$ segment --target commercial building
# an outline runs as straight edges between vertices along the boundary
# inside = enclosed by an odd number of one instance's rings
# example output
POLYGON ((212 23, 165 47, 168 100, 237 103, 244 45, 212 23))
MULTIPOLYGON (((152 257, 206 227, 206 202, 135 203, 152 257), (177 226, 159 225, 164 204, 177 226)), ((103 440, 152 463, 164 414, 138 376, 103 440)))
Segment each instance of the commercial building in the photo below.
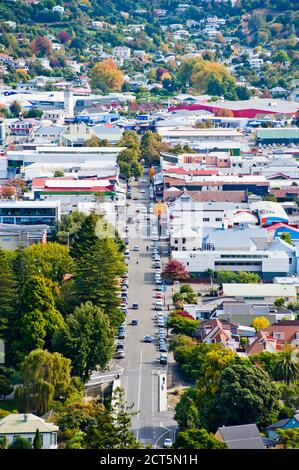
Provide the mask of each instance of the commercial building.
POLYGON ((18 200, 14 201, 0 200, 0 224, 27 225, 48 225, 50 228, 54 226, 56 222, 60 220, 60 201, 56 200, 51 202, 45 201, 20 201, 18 200))
POLYGON ((299 144, 299 128, 293 127, 295 128, 279 128, 271 129, 273 128, 265 129, 256 129, 256 140, 257 144, 271 145, 274 144, 283 144, 287 145, 292 144, 299 144))
POLYGON ((183 263, 192 278, 203 278, 207 277, 207 270, 211 270, 215 272, 223 270, 227 270, 235 272, 240 272, 245 271, 255 273, 261 276, 263 280, 271 281, 276 276, 286 276, 289 272, 289 258, 288 254, 282 251, 250 250, 234 250, 229 249, 216 251, 212 250, 188 251, 172 251, 172 258, 177 260, 183 263))

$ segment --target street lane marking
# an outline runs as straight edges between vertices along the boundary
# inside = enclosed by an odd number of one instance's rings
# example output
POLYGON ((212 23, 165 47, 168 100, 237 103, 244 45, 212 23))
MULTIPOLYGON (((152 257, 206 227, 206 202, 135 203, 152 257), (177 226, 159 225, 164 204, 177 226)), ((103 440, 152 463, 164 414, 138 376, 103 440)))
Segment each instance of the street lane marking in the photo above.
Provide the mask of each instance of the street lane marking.
POLYGON ((140 408, 141 390, 141 380, 142 362, 142 345, 141 348, 140 354, 139 373, 139 379, 138 390, 137 409, 138 413, 137 418, 137 429, 136 438, 138 442, 139 431, 140 423, 140 408))

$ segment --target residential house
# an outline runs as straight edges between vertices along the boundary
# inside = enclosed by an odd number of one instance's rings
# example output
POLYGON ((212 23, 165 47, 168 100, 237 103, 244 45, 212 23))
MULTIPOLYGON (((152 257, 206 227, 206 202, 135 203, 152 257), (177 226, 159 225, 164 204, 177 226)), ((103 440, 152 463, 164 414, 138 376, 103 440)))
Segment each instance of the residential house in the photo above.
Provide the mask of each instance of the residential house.
POLYGON ((285 344, 289 344, 295 347, 299 347, 299 320, 288 320, 284 319, 273 324, 266 329, 268 335, 276 339, 278 344, 282 346, 285 344))
POLYGON ((64 7, 61 5, 57 5, 53 7, 52 10, 53 12, 57 12, 61 14, 65 13, 64 12, 64 7))
POLYGON ((268 437, 268 438, 278 440, 279 442, 279 437, 277 431, 279 429, 285 430, 290 429, 298 429, 299 427, 299 414, 297 414, 290 418, 288 418, 282 419, 275 423, 274 423, 266 428, 266 433, 268 437))
POLYGON ((258 331, 254 337, 248 339, 248 343, 246 346, 246 351, 247 355, 258 354, 264 351, 269 352, 277 352, 277 342, 275 338, 274 338, 265 331, 258 331))
POLYGON ((225 426, 219 427, 216 433, 215 432, 215 437, 221 442, 225 442, 229 449, 264 449, 265 447, 263 441, 256 424, 250 424, 231 426, 225 426))
POLYGON ((270 324, 286 318, 293 320, 296 318, 292 311, 285 308, 277 308, 264 299, 259 301, 249 300, 231 300, 220 298, 218 300, 218 304, 211 309, 210 318, 217 318, 220 320, 224 319, 236 323, 240 323, 241 325, 250 326, 255 318, 262 316, 267 318, 270 324))
POLYGON ((10 445, 16 437, 22 437, 28 439, 33 445, 33 442, 37 428, 40 432, 40 434, 42 449, 57 449, 57 434, 59 427, 53 424, 47 422, 42 418, 30 413, 26 414, 10 414, 0 420, 0 438, 6 437, 10 445))

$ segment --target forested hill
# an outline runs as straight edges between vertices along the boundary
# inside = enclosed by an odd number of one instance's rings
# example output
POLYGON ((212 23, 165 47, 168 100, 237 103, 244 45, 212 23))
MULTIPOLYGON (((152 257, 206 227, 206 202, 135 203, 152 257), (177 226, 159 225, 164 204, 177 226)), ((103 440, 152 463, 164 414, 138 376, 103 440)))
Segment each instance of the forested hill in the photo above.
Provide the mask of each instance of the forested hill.
MULTIPOLYGON (((175 0, 73 0, 66 1, 60 0, 0 0, 0 34, 10 32, 5 22, 10 21, 16 22, 18 26, 18 32, 23 32, 29 40, 48 31, 55 32, 60 29, 66 29, 72 36, 82 40, 88 45, 90 35, 88 28, 93 20, 103 21, 116 28, 115 34, 101 38, 113 46, 122 44, 125 34, 121 32, 129 24, 135 24, 146 23, 145 33, 158 46, 168 41, 160 26, 174 24, 185 24, 187 20, 201 20, 213 15, 226 19, 225 33, 231 35, 244 45, 254 46, 259 45, 298 49, 297 39, 299 32, 299 21, 298 0, 236 0, 232 6, 231 0, 226 1, 212 0, 186 0, 182 3, 175 0), (64 13, 52 11, 53 7, 59 5, 64 7, 64 13)), ((140 44, 140 48, 148 49, 151 45, 140 44)))

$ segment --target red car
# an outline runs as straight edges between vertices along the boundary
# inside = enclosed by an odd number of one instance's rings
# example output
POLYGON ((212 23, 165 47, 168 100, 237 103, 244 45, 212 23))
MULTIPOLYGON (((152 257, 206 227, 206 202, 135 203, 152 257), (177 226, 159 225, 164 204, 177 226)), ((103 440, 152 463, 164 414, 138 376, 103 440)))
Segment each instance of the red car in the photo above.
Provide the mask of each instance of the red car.
POLYGON ((155 298, 160 299, 162 298, 162 294, 160 293, 156 293, 155 298))

